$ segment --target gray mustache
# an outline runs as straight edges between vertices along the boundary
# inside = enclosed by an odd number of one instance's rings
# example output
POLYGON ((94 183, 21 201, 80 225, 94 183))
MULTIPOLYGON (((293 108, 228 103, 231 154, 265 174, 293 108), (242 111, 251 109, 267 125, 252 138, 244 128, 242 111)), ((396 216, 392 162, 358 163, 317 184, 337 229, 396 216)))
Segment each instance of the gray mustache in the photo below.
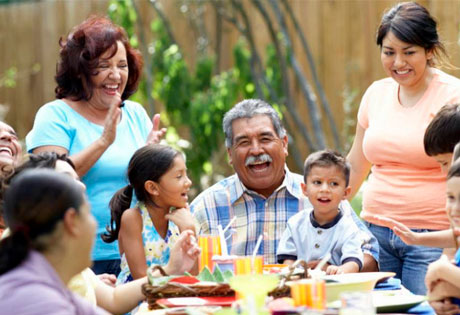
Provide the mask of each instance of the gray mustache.
POLYGON ((254 156, 249 156, 245 161, 245 165, 247 166, 254 163, 261 163, 272 162, 272 158, 267 154, 260 154, 262 155, 254 156))

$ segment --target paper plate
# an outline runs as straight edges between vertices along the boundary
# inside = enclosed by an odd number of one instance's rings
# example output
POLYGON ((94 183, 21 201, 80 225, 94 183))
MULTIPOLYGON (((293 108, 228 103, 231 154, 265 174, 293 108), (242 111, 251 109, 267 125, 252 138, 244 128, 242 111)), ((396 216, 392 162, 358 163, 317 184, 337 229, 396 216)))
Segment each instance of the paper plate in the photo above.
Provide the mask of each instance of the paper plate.
POLYGON ((409 294, 410 293, 403 293, 400 291, 373 291, 372 293, 374 306, 375 306, 378 312, 386 313, 395 312, 404 312, 413 307, 425 301, 426 297, 425 296, 409 294))
POLYGON ((331 302, 339 299, 342 292, 363 291, 372 291, 377 283, 384 280, 394 276, 396 274, 392 272, 371 272, 367 273, 352 273, 336 275, 330 275, 323 277, 326 281, 326 290, 327 302, 331 302))
POLYGON ((229 297, 183 297, 160 299, 155 302, 164 307, 172 307, 193 306, 224 306, 228 307, 232 305, 233 302, 235 302, 235 296, 231 296, 229 297))
MULTIPOLYGON (((372 291, 373 303, 378 313, 394 313, 396 312, 401 313, 406 311, 413 307, 417 306, 426 300, 425 296, 411 294, 410 292, 406 292, 399 290, 394 291, 372 291)), ((341 301, 337 300, 326 304, 330 308, 341 308, 341 301)))

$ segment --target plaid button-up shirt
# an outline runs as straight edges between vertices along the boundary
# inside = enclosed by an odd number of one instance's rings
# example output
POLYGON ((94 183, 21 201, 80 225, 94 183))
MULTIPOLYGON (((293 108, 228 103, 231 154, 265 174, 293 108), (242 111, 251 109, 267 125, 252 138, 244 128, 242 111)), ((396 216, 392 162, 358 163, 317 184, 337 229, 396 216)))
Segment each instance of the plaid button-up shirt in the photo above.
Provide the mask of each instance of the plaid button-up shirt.
MULTIPOLYGON (((286 166, 284 180, 280 186, 267 198, 251 190, 247 189, 235 174, 217 183, 204 191, 189 205, 198 225, 197 230, 199 234, 218 234, 218 224, 225 228, 233 217, 237 217, 231 228, 226 233, 228 252, 233 255, 252 255, 259 235, 266 233, 257 255, 263 255, 265 264, 275 264, 278 244, 287 224, 288 219, 303 209, 311 208, 311 204, 306 196, 302 193, 300 183, 304 181, 301 175, 290 172, 286 166)), ((363 246, 364 251, 372 254, 378 262, 378 244, 376 240, 356 215, 347 201, 345 201, 349 213, 351 213, 361 230, 368 234, 366 238, 370 242, 363 246)))

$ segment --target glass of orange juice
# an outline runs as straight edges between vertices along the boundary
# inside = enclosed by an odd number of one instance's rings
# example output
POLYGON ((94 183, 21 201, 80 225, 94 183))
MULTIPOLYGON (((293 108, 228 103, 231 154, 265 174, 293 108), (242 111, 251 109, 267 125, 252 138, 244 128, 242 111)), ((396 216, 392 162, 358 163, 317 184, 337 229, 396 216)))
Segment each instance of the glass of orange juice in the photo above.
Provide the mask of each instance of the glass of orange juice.
POLYGON ((209 268, 211 272, 213 271, 214 263, 211 258, 215 255, 221 255, 221 246, 220 237, 217 235, 212 235, 206 234, 204 235, 198 235, 198 245, 201 249, 199 260, 199 270, 201 271, 206 266, 209 268))
POLYGON ((233 264, 234 262, 234 269, 235 275, 252 274, 262 274, 263 272, 263 256, 255 256, 253 259, 253 256, 239 256, 234 259, 233 264))
POLYGON ((295 306, 306 306, 315 309, 321 310, 326 308, 326 288, 324 279, 303 279, 290 283, 291 295, 294 301, 295 306))

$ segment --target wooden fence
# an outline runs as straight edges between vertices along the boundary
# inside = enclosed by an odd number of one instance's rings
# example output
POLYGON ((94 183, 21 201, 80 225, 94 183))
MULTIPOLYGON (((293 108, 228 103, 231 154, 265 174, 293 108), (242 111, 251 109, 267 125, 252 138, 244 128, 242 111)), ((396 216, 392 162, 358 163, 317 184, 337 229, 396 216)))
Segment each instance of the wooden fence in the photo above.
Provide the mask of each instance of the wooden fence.
MULTIPOLYGON (((18 69, 17 85, 13 88, 7 88, 0 83, 0 104, 7 104, 10 108, 5 120, 17 130, 20 137, 24 137, 32 126, 36 111, 44 103, 54 98, 54 77, 58 52, 58 39, 90 14, 107 12, 108 0, 42 0, 0 5, 0 78, 12 65, 18 69)), ((320 78, 332 107, 335 119, 344 134, 353 133, 353 125, 346 130, 344 104, 344 91, 355 92, 357 96, 349 102, 354 106, 350 115, 354 116, 362 94, 372 81, 384 77, 377 48, 375 44, 375 32, 384 10, 392 6, 397 1, 319 0, 290 0, 308 40, 314 56, 320 78)), ((458 43, 460 15, 460 0, 419 1, 438 19, 441 37, 445 42, 453 64, 460 67, 460 51, 458 43)), ((194 64, 196 40, 180 10, 179 0, 162 0, 162 4, 166 14, 173 23, 174 34, 183 49, 187 61, 194 64)), ((224 32, 223 53, 220 67, 225 68, 232 64, 231 48, 240 36, 235 29, 227 25, 224 32)), ((257 31, 257 44, 262 49, 270 41, 263 22, 257 11, 248 9, 251 22, 257 31)), ((296 105, 303 117, 308 117, 306 102, 302 96, 299 87, 294 86, 296 97, 296 105)), ((305 72, 309 73, 306 57, 302 54, 299 41, 292 43, 305 72)), ((137 1, 142 13, 152 15, 147 0, 137 1)), ((210 12, 206 17, 206 25, 213 32, 214 17, 210 12)), ((460 71, 447 71, 460 77, 460 71)), ((152 17, 144 16, 145 21, 152 17)))

